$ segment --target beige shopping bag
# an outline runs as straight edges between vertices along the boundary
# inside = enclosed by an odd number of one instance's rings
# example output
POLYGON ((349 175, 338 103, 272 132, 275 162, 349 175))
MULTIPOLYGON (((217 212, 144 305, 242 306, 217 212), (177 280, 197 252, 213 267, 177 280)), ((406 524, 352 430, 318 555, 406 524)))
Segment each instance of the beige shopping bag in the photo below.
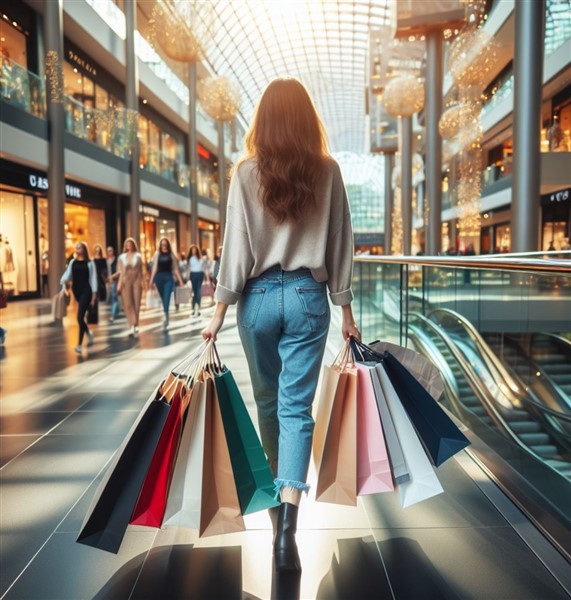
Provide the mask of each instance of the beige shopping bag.
POLYGON ((221 414, 215 386, 213 379, 209 378, 206 381, 206 405, 201 506, 199 536, 206 536, 217 535, 245 530, 245 525, 241 513, 239 500, 221 414))

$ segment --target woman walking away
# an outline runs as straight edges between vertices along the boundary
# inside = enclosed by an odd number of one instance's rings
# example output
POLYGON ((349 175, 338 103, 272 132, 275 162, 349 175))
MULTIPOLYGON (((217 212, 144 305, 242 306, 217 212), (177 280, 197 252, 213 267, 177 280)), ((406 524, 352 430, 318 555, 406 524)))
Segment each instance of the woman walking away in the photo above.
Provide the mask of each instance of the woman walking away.
POLYGON ((270 83, 261 97, 250 129, 245 138, 246 155, 237 165, 230 184, 227 221, 216 294, 217 303, 214 317, 202 334, 205 339, 215 339, 223 323, 228 306, 238 302, 237 318, 240 336, 248 362, 257 407, 262 443, 271 466, 277 473, 275 483, 281 499, 274 542, 275 565, 277 570, 301 570, 295 535, 301 493, 308 490, 307 478, 314 424, 311 414, 330 321, 327 287, 332 304, 342 307, 342 336, 361 338, 353 317, 351 284, 353 252, 353 237, 347 196, 339 167, 328 152, 324 128, 308 93, 301 83, 294 79, 277 79, 270 83))
POLYGON ((106 259, 103 255, 103 250, 100 244, 95 244, 93 248, 93 261, 96 267, 98 286, 98 300, 105 303, 107 296, 106 286, 107 274, 107 263, 106 259))
POLYGON ((77 302, 77 320, 79 327, 79 332, 78 345, 74 348, 78 354, 82 354, 82 345, 85 333, 88 337, 87 347, 92 346, 94 342, 93 333, 90 331, 86 322, 86 315, 89 305, 93 306, 97 299, 98 285, 96 268, 94 263, 89 257, 87 244, 83 242, 78 242, 75 247, 75 258, 71 259, 60 281, 61 285, 67 285, 70 281, 74 296, 77 302))
POLYGON ((127 238, 124 243, 123 252, 119 257, 118 262, 119 282, 118 280, 117 291, 122 297, 123 305, 130 328, 130 336, 136 337, 138 333, 139 317, 141 301, 143 281, 143 262, 141 254, 138 251, 137 244, 133 238, 127 238))
POLYGON ((163 329, 167 330, 169 323, 169 308, 170 298, 173 290, 174 282, 173 277, 177 279, 179 286, 183 287, 184 283, 179 270, 178 261, 172 250, 169 240, 166 238, 162 238, 159 243, 159 249, 155 254, 152 260, 152 266, 150 280, 150 286, 156 288, 162 300, 164 313, 163 322, 163 329))
POLYGON ((201 298, 201 289, 205 276, 208 276, 208 271, 205 260, 202 255, 199 249, 196 245, 191 245, 189 252, 189 278, 191 282, 193 294, 192 308, 194 316, 200 316, 201 298))

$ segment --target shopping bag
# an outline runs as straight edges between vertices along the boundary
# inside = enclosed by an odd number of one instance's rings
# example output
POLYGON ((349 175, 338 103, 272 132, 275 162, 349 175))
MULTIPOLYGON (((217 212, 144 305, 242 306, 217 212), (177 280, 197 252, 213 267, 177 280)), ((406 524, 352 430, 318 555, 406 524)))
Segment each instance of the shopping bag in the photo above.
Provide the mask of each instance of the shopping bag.
POLYGON ((335 365, 332 367, 324 366, 325 371, 330 368, 341 369, 339 378, 347 380, 338 386, 332 404, 322 456, 317 476, 316 493, 316 500, 324 502, 356 506, 357 483, 357 374, 355 369, 347 366, 341 367, 335 365))
POLYGON ((377 405, 380 416, 390 461, 393 478, 396 483, 403 483, 409 480, 410 477, 404 457, 400 442, 397 435, 392 417, 385 398, 377 372, 373 365, 369 371, 377 405))
POLYGON ((357 364, 357 495, 362 495, 392 491, 394 487, 389 459, 379 413, 369 371, 372 368, 357 364))
MULTIPOLYGON (((169 486, 171 481, 181 436, 182 422, 182 417, 190 398, 190 392, 181 380, 179 386, 177 380, 172 383, 171 407, 144 481, 141 491, 130 520, 130 524, 142 525, 159 528, 161 526, 164 514, 169 486)), ((170 385, 166 381, 165 386, 170 385)))
POLYGON ((240 531, 244 531, 245 527, 240 508, 240 503, 232 469, 232 465, 214 382, 209 376, 206 381, 206 406, 201 505, 199 537, 202 537, 240 531))
POLYGON ((232 464, 233 474, 237 489, 241 510, 243 515, 277 506, 279 502, 275 499, 273 476, 256 431, 232 374, 228 369, 215 376, 215 384, 227 442, 232 464))
POLYGON ((175 300, 175 304, 186 304, 190 303, 191 293, 191 289, 188 287, 176 287, 174 290, 175 300))
POLYGON ((54 319, 63 319, 67 314, 67 307, 70 301, 70 296, 68 291, 64 287, 52 298, 52 314, 54 319))
POLYGON ((407 507, 442 493, 443 489, 418 437, 405 409, 401 403, 386 371, 383 362, 375 367, 395 428, 403 453, 410 479, 403 483, 398 483, 397 487, 402 508, 407 507))
POLYGON ((211 297, 214 295, 214 291, 215 291, 213 283, 209 280, 205 280, 202 284, 201 289, 201 296, 204 297, 211 297))
POLYGON ((87 323, 90 324, 97 324, 98 322, 98 303, 97 298, 93 304, 90 303, 87 310, 87 323))
POLYGON ((468 440, 436 401, 413 376, 394 356, 387 352, 384 359, 383 364, 394 388, 399 398, 435 465, 439 466, 449 458, 470 444, 468 440))
POLYGON ((80 530, 77 541, 116 554, 119 549, 162 431, 170 410, 170 405, 161 398, 158 389, 147 402, 122 444, 114 456, 104 478, 98 487, 80 530))
POLYGON ((196 380, 193 385, 178 452, 179 459, 176 461, 165 509, 163 520, 163 527, 186 527, 194 529, 200 529, 200 522, 204 453, 205 422, 206 414, 206 382, 196 380))
POLYGON ((436 401, 440 398, 444 390, 444 385, 440 371, 431 361, 412 349, 405 348, 398 345, 387 342, 376 341, 368 345, 368 348, 376 352, 380 359, 385 352, 392 354, 417 380, 428 392, 436 401))
POLYGON ((147 309, 152 309, 161 307, 161 299, 157 290, 155 289, 148 289, 145 295, 145 304, 147 309))

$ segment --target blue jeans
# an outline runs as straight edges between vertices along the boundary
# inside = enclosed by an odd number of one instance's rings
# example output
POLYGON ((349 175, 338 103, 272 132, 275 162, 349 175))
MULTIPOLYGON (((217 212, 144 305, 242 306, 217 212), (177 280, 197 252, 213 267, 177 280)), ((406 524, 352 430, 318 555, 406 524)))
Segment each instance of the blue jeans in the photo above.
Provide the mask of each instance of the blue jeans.
POLYGON ((200 271, 201 272, 191 272, 190 277, 193 292, 192 309, 196 305, 198 305, 198 309, 200 312, 201 300, 201 288, 204 278, 204 272, 200 271))
POLYGON ((277 461, 276 491, 287 486, 306 491, 310 488, 306 482, 311 451, 314 423, 311 412, 324 353, 330 318, 330 314, 325 283, 316 282, 307 268, 289 272, 274 266, 258 277, 248 281, 239 301, 237 313, 239 332, 248 362, 257 408, 262 444, 270 463, 277 461))
POLYGON ((117 317, 119 312, 119 296, 117 290, 118 280, 113 280, 109 288, 110 296, 109 300, 111 304, 111 317, 114 321, 117 317))
POLYGON ((174 282, 172 274, 170 271, 158 271, 155 275, 154 282, 162 301, 164 314, 168 315, 170 299, 173 290, 174 282))

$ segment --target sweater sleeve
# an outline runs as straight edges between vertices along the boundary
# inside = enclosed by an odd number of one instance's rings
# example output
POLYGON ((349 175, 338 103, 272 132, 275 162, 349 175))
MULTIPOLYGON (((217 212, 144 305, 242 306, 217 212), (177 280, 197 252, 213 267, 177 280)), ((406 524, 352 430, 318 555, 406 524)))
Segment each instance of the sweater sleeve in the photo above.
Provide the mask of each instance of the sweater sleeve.
POLYGON ((75 259, 71 259, 68 264, 65 271, 62 276, 60 280, 60 285, 64 285, 72 279, 72 266, 75 259))
POLYGON ((94 294, 98 292, 98 286, 97 271, 96 266, 93 260, 90 260, 88 263, 89 281, 92 292, 94 294))
POLYGON ((328 285, 332 304, 341 306, 349 304, 353 299, 353 294, 351 289, 353 266, 354 244, 350 210, 346 191, 338 165, 336 166, 333 177, 332 190, 332 215, 330 232, 328 237, 325 261, 328 274, 328 285))
POLYGON ((217 285, 215 295, 216 300, 230 305, 235 304, 239 299, 249 277, 254 263, 244 210, 242 193, 238 170, 232 178, 229 190, 226 227, 225 231, 217 285))

